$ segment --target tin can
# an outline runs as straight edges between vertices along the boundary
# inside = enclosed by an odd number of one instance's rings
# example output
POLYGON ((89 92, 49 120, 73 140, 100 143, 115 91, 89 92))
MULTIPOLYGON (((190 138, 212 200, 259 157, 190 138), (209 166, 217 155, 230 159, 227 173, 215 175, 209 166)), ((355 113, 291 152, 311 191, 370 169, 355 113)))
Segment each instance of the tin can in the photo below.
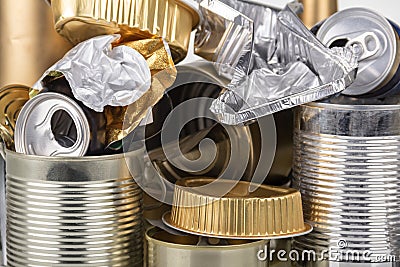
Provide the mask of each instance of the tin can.
POLYGON ((400 104, 378 104, 360 105, 361 100, 353 99, 344 104, 320 103, 313 103, 299 107, 296 111, 295 122, 295 154, 293 171, 294 187, 299 189, 302 195, 305 220, 314 226, 314 231, 306 236, 295 238, 294 247, 301 251, 313 249, 319 253, 324 250, 335 249, 345 255, 360 255, 360 258, 338 258, 333 264, 346 262, 363 264, 367 266, 382 255, 386 256, 386 261, 392 261, 393 257, 400 259, 400 223, 399 203, 400 191, 398 186, 400 179, 400 161, 398 156, 400 140, 400 104), (370 260, 361 255, 368 251, 370 260))
POLYGON ((304 7, 304 10, 302 14, 300 14, 300 17, 304 23, 307 27, 311 27, 313 26, 320 21, 330 16, 338 10, 338 5, 337 0, 300 0, 304 7))
POLYGON ((35 83, 44 72, 47 69, 64 55, 72 46, 71 44, 58 35, 54 28, 51 9, 44 0, 25 1, 3 0, 0 3, 0 30, 1 34, 0 43, 0 56, 1 60, 0 69, 0 87, 12 84, 22 84, 30 86, 35 83))
MULTIPOLYGON (((44 89, 39 93, 45 93, 50 92, 62 94, 73 100, 81 108, 84 113, 89 125, 90 137, 90 141, 85 155, 91 156, 94 155, 100 155, 104 154, 106 139, 106 126, 107 122, 104 112, 97 112, 87 107, 80 101, 75 98, 70 87, 68 82, 64 76, 55 78, 47 77, 43 80, 44 89)), ((70 145, 74 143, 79 135, 73 126, 70 115, 68 117, 66 113, 62 113, 55 117, 52 123, 53 131, 60 137, 58 141, 66 140, 70 145)))
POLYGON ((137 150, 128 153, 110 156, 88 157, 48 157, 24 155, 6 150, 6 166, 7 184, 6 188, 7 226, 7 267, 45 266, 59 267, 64 266, 102 266, 141 267, 143 263, 142 191, 131 177, 142 175, 144 150, 137 150))
POLYGON ((28 101, 23 107, 17 120, 15 134, 15 147, 17 152, 30 155, 55 156, 84 156, 88 150, 90 141, 90 126, 85 114, 78 104, 71 99, 61 94, 55 93, 42 93, 28 101), (59 122, 63 123, 62 120, 70 126, 59 126, 62 128, 69 128, 67 136, 57 129, 59 122))
MULTIPOLYGON (((6 201, 5 192, 5 166, 4 161, 2 157, 0 157, 0 203, 4 203, 0 205, 0 266, 4 266, 6 261, 6 255, 5 251, 6 245, 6 209, 5 205, 6 201)), ((0 150, 2 149, 1 147, 0 150)))
POLYGON ((231 267, 241 267, 245 266, 258 267, 265 267, 269 266, 268 260, 262 260, 258 259, 257 255, 268 255, 269 241, 265 240, 258 241, 211 239, 205 238, 201 238, 191 235, 180 236, 171 234, 157 228, 151 228, 146 233, 147 249, 148 253, 147 266, 150 267, 201 267, 205 266, 220 267, 230 266, 231 267))
POLYGON ((152 38, 156 36, 165 38, 171 49, 172 57, 176 63, 180 61, 186 56, 188 48, 191 33, 198 23, 200 19, 196 6, 196 2, 189 0, 116 0, 111 1, 103 0, 53 0, 51 3, 57 32, 73 43, 76 44, 95 36, 118 33, 122 35, 122 41, 134 40, 152 38))
POLYGON ((8 149, 14 149, 14 135, 16 122, 20 111, 25 103, 29 100, 29 87, 21 85, 10 85, 0 89, 0 137, 4 142, 8 149))
POLYGON ((371 10, 364 8, 351 8, 336 13, 321 24, 316 34, 318 39, 324 44, 329 47, 340 46, 353 46, 358 53, 359 61, 359 67, 357 77, 353 84, 342 92, 346 95, 368 97, 384 96, 388 94, 396 93, 400 87, 400 68, 399 27, 379 14, 371 10))

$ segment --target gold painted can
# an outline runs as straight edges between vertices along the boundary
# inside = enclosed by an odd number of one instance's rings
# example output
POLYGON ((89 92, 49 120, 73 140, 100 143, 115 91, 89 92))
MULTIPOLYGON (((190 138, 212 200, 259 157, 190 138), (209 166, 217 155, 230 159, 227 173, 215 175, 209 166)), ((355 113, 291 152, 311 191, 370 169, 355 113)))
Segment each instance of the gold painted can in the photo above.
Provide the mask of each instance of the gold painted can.
POLYGON ((190 36, 192 30, 199 22, 200 18, 194 1, 190 0, 52 0, 51 2, 55 23, 56 30, 69 41, 75 44, 99 35, 120 33, 122 37, 122 42, 147 38, 151 38, 157 36, 164 37, 170 46, 173 59, 176 63, 182 60, 186 56, 189 44, 190 36))
POLYGON ((40 77, 44 71, 62 57, 72 46, 55 32, 53 24, 51 9, 45 1, 41 0, 26 1, 4 0, 0 0, 0 7, 0 88, 10 84, 18 84, 33 85, 40 77))
POLYGON ((269 240, 229 240, 209 238, 204 238, 192 235, 174 235, 158 228, 151 228, 146 232, 147 250, 147 267, 201 267, 205 266, 220 267, 241 267, 245 266, 260 267, 265 267, 269 266, 268 259, 263 259, 264 256, 268 254, 269 246, 269 240))
POLYGON ((310 28, 314 26, 317 23, 327 18, 333 14, 338 11, 338 5, 337 0, 300 0, 304 7, 304 11, 300 16, 306 26, 310 28))

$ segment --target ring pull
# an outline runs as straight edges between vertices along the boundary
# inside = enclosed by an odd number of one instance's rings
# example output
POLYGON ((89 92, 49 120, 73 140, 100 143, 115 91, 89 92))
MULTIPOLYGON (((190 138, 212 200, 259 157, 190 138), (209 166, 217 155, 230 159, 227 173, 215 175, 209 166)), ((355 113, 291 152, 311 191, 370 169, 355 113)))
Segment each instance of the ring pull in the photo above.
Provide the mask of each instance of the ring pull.
POLYGON ((346 47, 350 47, 352 46, 358 57, 358 60, 363 60, 371 57, 375 55, 380 51, 381 47, 379 39, 374 32, 366 32, 350 40, 349 41, 346 45, 346 47))

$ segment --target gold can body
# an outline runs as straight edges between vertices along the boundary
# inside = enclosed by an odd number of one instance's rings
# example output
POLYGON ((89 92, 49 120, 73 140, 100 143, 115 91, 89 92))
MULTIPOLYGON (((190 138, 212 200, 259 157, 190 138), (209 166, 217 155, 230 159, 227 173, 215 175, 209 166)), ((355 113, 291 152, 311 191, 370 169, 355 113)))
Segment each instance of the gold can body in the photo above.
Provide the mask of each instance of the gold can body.
POLYGON ((0 5, 0 86, 1 87, 11 84, 22 84, 30 86, 34 84, 40 77, 44 71, 63 56, 72 46, 55 32, 52 18, 51 9, 46 2, 37 0, 31 1, 1 0, 0 5))
POLYGON ((51 4, 54 16, 56 30, 63 36, 70 41, 75 44, 96 36, 107 34, 121 34, 124 41, 136 40, 146 38, 151 38, 157 36, 165 38, 169 44, 175 62, 182 60, 186 55, 189 44, 190 34, 194 26, 196 26, 199 20, 199 15, 192 7, 179 0, 131 0, 127 1, 119 0, 114 0, 110 1, 104 0, 53 0, 51 4))

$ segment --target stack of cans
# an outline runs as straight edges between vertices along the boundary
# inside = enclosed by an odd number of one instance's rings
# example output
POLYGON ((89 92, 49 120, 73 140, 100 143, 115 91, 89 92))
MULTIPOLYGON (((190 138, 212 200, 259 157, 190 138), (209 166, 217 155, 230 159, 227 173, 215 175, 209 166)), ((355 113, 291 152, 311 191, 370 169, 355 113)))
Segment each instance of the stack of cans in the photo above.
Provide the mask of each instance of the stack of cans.
POLYGON ((358 75, 354 83, 345 90, 341 96, 317 103, 304 105, 295 109, 295 155, 293 168, 294 186, 302 192, 305 220, 314 226, 314 231, 309 235, 295 239, 294 247, 302 252, 313 250, 322 261, 300 261, 301 266, 373 266, 392 266, 392 262, 399 261, 400 241, 399 187, 400 178, 399 141, 400 135, 399 68, 399 42, 398 27, 376 12, 362 8, 354 8, 336 13, 314 29, 318 38, 329 47, 340 46, 353 47, 358 55, 359 63, 358 75))

